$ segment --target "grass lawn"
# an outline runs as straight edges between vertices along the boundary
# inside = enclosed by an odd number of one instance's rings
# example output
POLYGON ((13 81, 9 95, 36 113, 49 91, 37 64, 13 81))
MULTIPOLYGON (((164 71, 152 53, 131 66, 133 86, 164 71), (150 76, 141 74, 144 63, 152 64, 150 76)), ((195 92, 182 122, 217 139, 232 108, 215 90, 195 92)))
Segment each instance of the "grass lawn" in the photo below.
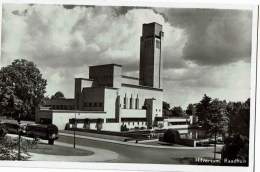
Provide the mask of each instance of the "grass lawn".
POLYGON ((34 153, 50 155, 70 156, 87 156, 95 154, 93 153, 95 152, 84 150, 79 149, 75 149, 72 147, 67 147, 54 145, 50 145, 42 143, 39 143, 35 148, 29 149, 28 150, 29 153, 34 153))

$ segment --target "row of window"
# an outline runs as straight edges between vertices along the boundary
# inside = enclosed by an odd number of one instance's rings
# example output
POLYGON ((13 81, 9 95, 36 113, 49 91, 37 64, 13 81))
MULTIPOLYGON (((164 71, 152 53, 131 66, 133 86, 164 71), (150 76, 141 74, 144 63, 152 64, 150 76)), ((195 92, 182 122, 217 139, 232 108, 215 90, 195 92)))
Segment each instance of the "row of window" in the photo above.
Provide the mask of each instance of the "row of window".
MULTIPOLYGON (((154 45, 154 41, 152 40, 147 40, 149 41, 145 41, 145 48, 149 47, 153 47, 154 45)), ((160 48, 160 41, 158 40, 156 40, 156 48, 160 48)))
POLYGON ((99 118, 97 119, 88 119, 90 118, 82 119, 76 119, 76 120, 75 122, 75 118, 71 118, 70 120, 69 118, 69 122, 70 124, 74 124, 77 123, 75 124, 86 123, 84 124, 93 123, 104 123, 104 119, 99 118))
POLYGON ((145 122, 146 120, 146 118, 122 118, 121 121, 124 122, 145 122))
POLYGON ((103 103, 101 102, 85 102, 84 105, 84 107, 103 107, 103 103))
POLYGON ((111 75, 96 75, 98 76, 94 76, 90 79, 108 79, 114 77, 111 75))
POLYGON ((51 107, 51 109, 56 110, 74 110, 74 106, 72 105, 45 105, 45 107, 51 107))
POLYGON ((188 122, 171 122, 168 124, 173 125, 188 125, 190 123, 188 122))
MULTIPOLYGON (((136 122, 138 126, 139 125, 147 125, 147 122, 136 122)), ((128 123, 123 122, 123 126, 125 124, 132 125, 130 124, 135 125, 135 122, 126 122, 128 123)))

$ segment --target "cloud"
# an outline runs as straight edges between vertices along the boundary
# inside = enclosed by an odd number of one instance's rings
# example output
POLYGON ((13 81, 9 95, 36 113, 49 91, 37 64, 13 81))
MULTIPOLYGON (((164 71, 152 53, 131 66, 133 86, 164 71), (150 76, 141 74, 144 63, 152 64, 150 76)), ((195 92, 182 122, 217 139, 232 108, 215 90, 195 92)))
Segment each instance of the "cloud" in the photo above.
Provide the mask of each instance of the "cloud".
POLYGON ((60 90, 64 92, 66 97, 73 97, 74 77, 88 77, 88 66, 102 64, 114 63, 121 64, 126 75, 138 77, 140 52, 140 37, 142 33, 142 23, 157 22, 163 25, 163 30, 165 34, 163 45, 165 99, 173 104, 185 105, 189 101, 195 101, 206 93, 210 93, 219 98, 231 98, 237 97, 243 99, 248 88, 244 81, 248 81, 250 74, 251 24, 252 11, 235 10, 193 9, 148 8, 138 7, 115 7, 60 5, 37 5, 3 4, 2 33, 2 66, 10 64, 15 58, 25 58, 34 62, 40 69, 48 81, 47 94, 51 95, 60 90), (239 75, 244 77, 238 90, 238 85, 239 75), (238 75, 232 76, 238 73, 234 69, 240 71, 238 75))
POLYGON ((165 16, 166 20, 174 26, 180 28, 184 29, 188 39, 183 49, 183 59, 192 61, 200 65, 223 65, 232 63, 240 61, 240 60, 248 62, 250 61, 251 53, 252 15, 252 11, 246 10, 232 10, 210 9, 167 9, 169 10, 161 9, 155 9, 165 16))
POLYGON ((234 101, 244 101, 249 98, 250 92, 250 75, 251 65, 246 62, 239 62, 235 64, 231 64, 223 66, 209 67, 211 66, 206 67, 204 66, 187 69, 181 69, 172 71, 168 70, 164 71, 164 96, 165 100, 171 103, 171 106, 177 106, 181 105, 185 109, 189 103, 196 103, 200 101, 205 93, 212 98, 218 98, 223 100, 234 101))

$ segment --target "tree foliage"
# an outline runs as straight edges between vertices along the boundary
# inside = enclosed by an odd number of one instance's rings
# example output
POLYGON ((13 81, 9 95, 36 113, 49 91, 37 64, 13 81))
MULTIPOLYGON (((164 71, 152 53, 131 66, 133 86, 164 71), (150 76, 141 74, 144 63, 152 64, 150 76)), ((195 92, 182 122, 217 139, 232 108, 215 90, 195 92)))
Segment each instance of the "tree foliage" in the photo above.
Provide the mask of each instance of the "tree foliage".
POLYGON ((217 99, 212 100, 211 98, 206 95, 204 95, 203 99, 198 104, 196 107, 196 114, 198 117, 198 121, 199 123, 207 133, 213 133, 217 134, 219 133, 223 133, 227 132, 228 128, 229 120, 228 113, 226 107, 227 103, 224 101, 220 101, 217 99))
POLYGON ((229 135, 241 135, 249 137, 249 131, 250 113, 250 99, 246 100, 248 101, 242 102, 229 102, 227 106, 227 110, 229 115, 230 122, 229 123, 229 132, 228 130, 229 135))
POLYGON ((170 117, 171 116, 170 105, 170 104, 164 101, 163 102, 163 117, 170 117))
POLYGON ((186 112, 186 114, 190 116, 195 114, 196 110, 196 109, 195 105, 191 104, 190 103, 187 107, 186 112))
MULTIPOLYGON (((6 136, 4 137, 0 137, 0 160, 18 160, 18 144, 19 144, 17 136, 16 138, 14 138, 6 136)), ((21 150, 21 160, 28 160, 31 156, 28 152, 27 150, 32 148, 36 148, 37 146, 37 141, 32 141, 21 138, 20 144, 21 150)))
POLYGON ((180 134, 178 130, 170 129, 166 130, 166 131, 163 136, 163 141, 168 143, 172 145, 172 144, 177 143, 180 138, 180 134))
POLYGON ((34 119, 35 108, 43 103, 44 94, 47 82, 46 80, 42 78, 42 75, 38 69, 33 62, 30 62, 24 59, 16 59, 12 64, 5 67, 1 68, 0 73, 0 114, 6 116, 10 117, 15 118, 20 114, 22 118, 27 119, 34 119))
POLYGON ((164 101, 163 102, 163 109, 169 110, 170 108, 170 104, 164 101))
POLYGON ((184 116, 184 114, 183 109, 179 106, 177 107, 173 107, 171 110, 171 116, 174 117, 180 117, 184 116))
POLYGON ((52 94, 51 99, 65 99, 65 98, 64 94, 60 91, 56 92, 53 96, 52 94))

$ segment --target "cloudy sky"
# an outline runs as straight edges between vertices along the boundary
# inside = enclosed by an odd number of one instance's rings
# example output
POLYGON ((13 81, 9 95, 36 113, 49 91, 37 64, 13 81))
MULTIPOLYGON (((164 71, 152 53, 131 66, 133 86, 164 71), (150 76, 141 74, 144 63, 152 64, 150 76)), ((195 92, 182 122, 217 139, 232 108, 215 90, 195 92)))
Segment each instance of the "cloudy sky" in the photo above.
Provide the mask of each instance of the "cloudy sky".
POLYGON ((140 39, 143 23, 156 22, 162 24, 165 35, 163 52, 164 56, 164 99, 172 106, 182 106, 185 110, 189 103, 196 103, 206 94, 211 97, 233 101, 245 101, 250 96, 250 71, 251 49, 252 11, 248 10, 198 9, 148 8, 113 7, 81 6, 43 5, 23 5, 3 4, 1 63, 0 67, 10 64, 15 58, 24 58, 34 62, 41 71, 48 83, 46 95, 50 96, 57 91, 62 91, 67 98, 74 98, 74 77, 88 77, 88 66, 100 64, 114 63, 122 64, 125 75, 138 77, 140 45, 140 39))

